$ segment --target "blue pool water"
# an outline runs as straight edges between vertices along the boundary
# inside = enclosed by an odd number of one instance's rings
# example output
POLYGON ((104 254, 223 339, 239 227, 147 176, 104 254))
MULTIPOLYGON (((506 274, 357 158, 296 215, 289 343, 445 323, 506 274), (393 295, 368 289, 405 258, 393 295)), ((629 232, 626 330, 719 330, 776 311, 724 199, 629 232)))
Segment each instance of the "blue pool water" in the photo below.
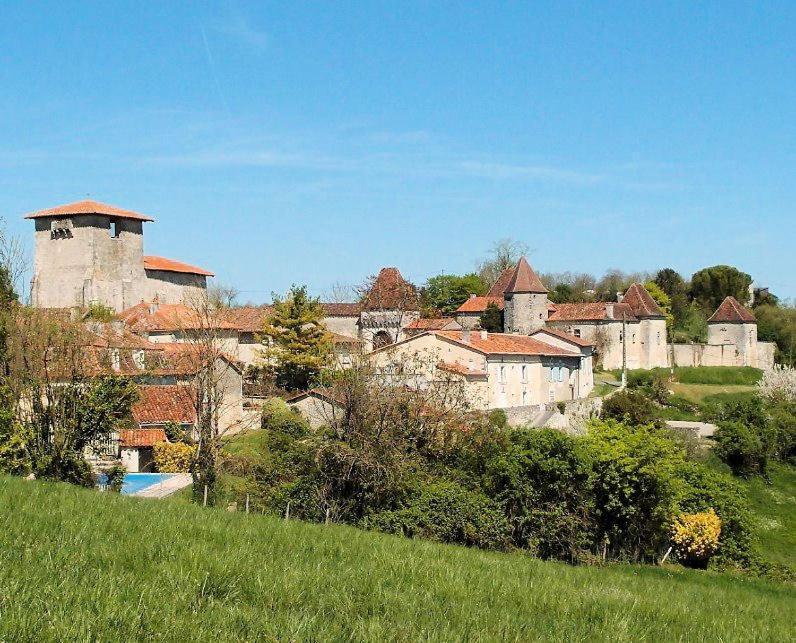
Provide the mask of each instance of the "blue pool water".
MULTIPOLYGON (((160 483, 174 476, 176 474, 160 473, 126 473, 124 477, 121 494, 133 494, 146 488, 160 483)), ((98 483, 102 486, 106 483, 106 478, 104 474, 101 474, 98 479, 98 483)))

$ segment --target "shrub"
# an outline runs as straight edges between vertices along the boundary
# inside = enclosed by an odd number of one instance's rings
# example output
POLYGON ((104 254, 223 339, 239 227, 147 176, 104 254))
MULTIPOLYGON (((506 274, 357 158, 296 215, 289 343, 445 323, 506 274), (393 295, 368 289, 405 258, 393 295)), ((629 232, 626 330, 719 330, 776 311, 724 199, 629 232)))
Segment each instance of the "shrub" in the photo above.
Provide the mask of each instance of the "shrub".
POLYGON ((765 399, 777 402, 796 402, 796 368, 775 364, 772 368, 765 371, 758 385, 759 395, 765 399))
POLYGON ((264 403, 262 410, 262 428, 273 431, 285 434, 295 438, 303 437, 309 433, 309 425, 305 418, 298 412, 290 408, 285 401, 279 398, 271 398, 264 403))
POLYGON ((792 403, 781 403, 770 406, 770 423, 771 431, 774 437, 775 445, 773 455, 778 459, 791 464, 796 464, 796 404, 792 403))
POLYGON ((724 462, 728 465, 734 474, 744 477, 767 474, 768 451, 755 428, 738 421, 727 421, 720 424, 714 436, 716 443, 714 453, 724 462))
POLYGON ((652 423, 656 417, 654 404, 649 398, 639 391, 620 391, 604 400, 601 413, 601 417, 627 423, 633 425, 643 425, 652 423))
POLYGON ((487 463, 484 483, 487 493, 503 505, 511 527, 512 542, 515 546, 530 550, 537 556, 575 561, 582 559, 592 547, 594 526, 591 481, 591 462, 587 451, 580 440, 552 429, 526 429, 512 432, 506 449, 497 449, 487 463))
POLYGON ((427 538, 435 541, 460 544, 488 549, 505 549, 509 541, 509 526, 500 506, 481 492, 469 490, 456 483, 442 481, 426 486, 400 509, 382 512, 368 517, 365 521, 365 526, 389 533, 402 534, 409 537, 427 538))
POLYGON ((712 508, 707 511, 690 514, 682 514, 675 519, 672 526, 671 537, 679 559, 688 565, 702 568, 706 567, 709 560, 716 552, 719 546, 721 527, 721 521, 712 508))
POLYGON ((167 440, 174 443, 179 442, 183 442, 187 444, 193 444, 193 439, 191 433, 191 429, 184 427, 173 421, 169 421, 164 426, 164 430, 167 440))
POLYGON ((153 446, 153 453, 154 459, 158 471, 164 473, 180 473, 189 471, 196 452, 196 447, 180 442, 173 443, 165 442, 161 442, 153 446))
POLYGON ((105 470, 106 482, 107 487, 111 492, 120 493, 123 485, 124 477, 126 473, 126 469, 119 463, 118 463, 105 470))

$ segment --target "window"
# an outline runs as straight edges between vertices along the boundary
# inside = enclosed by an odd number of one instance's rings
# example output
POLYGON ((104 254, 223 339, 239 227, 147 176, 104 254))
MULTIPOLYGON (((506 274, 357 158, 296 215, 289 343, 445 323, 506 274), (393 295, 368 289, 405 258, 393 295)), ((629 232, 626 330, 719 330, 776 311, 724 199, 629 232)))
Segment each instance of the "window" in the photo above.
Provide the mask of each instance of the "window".
POLYGON ((527 391, 523 389, 522 394, 522 404, 523 406, 527 405, 527 391))
POLYGON ((657 332, 656 338, 658 346, 661 342, 661 333, 659 332, 657 332))
POLYGON ((621 330, 619 333, 619 342, 622 342, 623 340, 623 334, 621 330))
POLYGON ((521 380, 523 383, 527 382, 527 367, 526 365, 522 365, 521 370, 521 380))
POLYGON ((505 366, 501 365, 500 367, 499 374, 499 380, 501 383, 505 383, 505 366))
POLYGON ((573 331, 573 335, 576 337, 580 338, 581 336, 581 329, 577 328, 576 327, 573 331))
POLYGON ((121 226, 119 221, 111 221, 109 229, 109 233, 112 238, 119 238, 121 230, 121 226))
POLYGON ((549 401, 551 402, 555 401, 555 393, 554 389, 551 388, 549 391, 549 401))
POLYGON ((632 335, 632 343, 635 344, 636 340, 636 335, 634 332, 632 335))

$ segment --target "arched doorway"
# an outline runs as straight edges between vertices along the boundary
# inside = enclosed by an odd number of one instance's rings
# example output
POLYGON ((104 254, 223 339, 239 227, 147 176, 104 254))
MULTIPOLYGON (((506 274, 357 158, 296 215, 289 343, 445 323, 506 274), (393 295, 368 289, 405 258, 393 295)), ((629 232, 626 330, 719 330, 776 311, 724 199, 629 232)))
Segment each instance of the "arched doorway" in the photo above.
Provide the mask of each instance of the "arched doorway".
POLYGON ((393 341, 389 333, 383 330, 376 332, 373 338, 373 350, 378 350, 376 349, 382 348, 394 342, 393 341))

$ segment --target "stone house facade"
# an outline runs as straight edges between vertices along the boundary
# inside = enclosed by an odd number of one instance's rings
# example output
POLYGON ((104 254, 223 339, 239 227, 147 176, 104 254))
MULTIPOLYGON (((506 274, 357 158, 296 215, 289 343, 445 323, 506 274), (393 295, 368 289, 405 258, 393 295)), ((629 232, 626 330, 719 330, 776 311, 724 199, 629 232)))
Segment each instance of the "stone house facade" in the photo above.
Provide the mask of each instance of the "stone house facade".
POLYGON ((459 331, 430 331, 373 351, 368 357, 388 383, 421 387, 435 380, 453 380, 461 383, 472 408, 480 410, 540 405, 586 397, 593 388, 592 347, 588 342, 570 338, 556 331, 536 332, 534 336, 463 330, 459 331))
POLYGON ((48 308, 86 307, 93 303, 103 304, 118 312, 143 301, 159 300, 164 303, 182 303, 205 293, 210 272, 178 261, 143 254, 143 224, 154 220, 148 216, 95 201, 85 200, 31 213, 25 217, 33 220, 35 227, 35 245, 34 272, 31 282, 31 301, 34 306, 48 308))

